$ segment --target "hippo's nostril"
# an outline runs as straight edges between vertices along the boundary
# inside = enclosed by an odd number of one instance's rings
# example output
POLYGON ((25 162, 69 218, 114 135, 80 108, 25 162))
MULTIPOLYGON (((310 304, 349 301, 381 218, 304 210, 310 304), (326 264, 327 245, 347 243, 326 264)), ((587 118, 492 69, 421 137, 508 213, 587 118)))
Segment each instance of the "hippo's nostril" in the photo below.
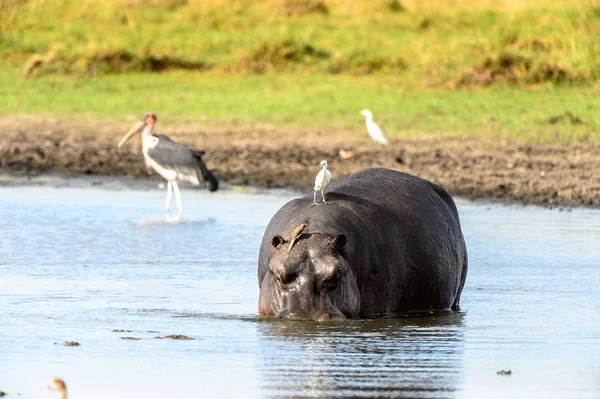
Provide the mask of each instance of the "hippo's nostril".
POLYGON ((330 291, 336 289, 338 285, 338 278, 336 277, 332 277, 325 279, 322 284, 322 288, 327 290, 330 291))
POLYGON ((325 321, 337 319, 345 319, 346 317, 345 315, 340 312, 336 311, 323 311, 315 313, 311 319, 315 321, 325 321))
POLYGON ((331 320, 333 317, 331 313, 327 312, 323 312, 314 319, 317 321, 324 321, 331 320))

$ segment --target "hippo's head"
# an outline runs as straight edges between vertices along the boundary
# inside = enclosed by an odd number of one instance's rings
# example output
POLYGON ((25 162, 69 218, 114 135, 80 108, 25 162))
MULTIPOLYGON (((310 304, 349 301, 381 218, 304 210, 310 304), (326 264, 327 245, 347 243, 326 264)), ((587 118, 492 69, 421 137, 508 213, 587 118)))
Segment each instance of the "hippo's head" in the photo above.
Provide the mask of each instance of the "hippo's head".
POLYGON ((343 255, 346 239, 345 235, 332 236, 320 233, 294 235, 287 241, 278 235, 272 237, 272 251, 268 269, 260 285, 259 313, 265 315, 294 318, 295 317, 307 317, 314 320, 324 320, 334 318, 358 317, 360 308, 360 297, 354 274, 343 255))

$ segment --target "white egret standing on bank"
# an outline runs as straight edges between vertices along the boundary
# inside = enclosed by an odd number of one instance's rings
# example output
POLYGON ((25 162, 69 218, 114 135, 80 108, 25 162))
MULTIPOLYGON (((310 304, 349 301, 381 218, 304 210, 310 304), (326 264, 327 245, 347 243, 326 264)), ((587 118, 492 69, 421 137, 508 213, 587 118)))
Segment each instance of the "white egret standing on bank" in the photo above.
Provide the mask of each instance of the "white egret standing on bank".
POLYGON ((383 145, 388 145, 388 140, 381 129, 373 120, 373 116, 370 110, 365 109, 360 112, 361 115, 365 116, 366 120, 366 124, 367 130, 371 138, 376 142, 383 145))
POLYGON ((328 164, 326 160, 322 160, 319 166, 323 168, 321 170, 317 175, 315 180, 313 205, 317 205, 316 201, 316 197, 317 191, 321 191, 323 203, 327 204, 324 194, 324 190, 326 186, 331 180, 331 173, 327 169, 328 164))
POLYGON ((169 211, 173 192, 177 202, 179 215, 182 211, 182 203, 177 180, 188 181, 194 185, 199 186, 202 180, 211 192, 218 190, 218 180, 206 166, 202 159, 204 152, 191 149, 184 145, 175 142, 165 135, 152 135, 153 129, 158 117, 154 112, 148 112, 141 121, 134 125, 125 135, 118 144, 119 148, 131 137, 142 129, 142 149, 146 164, 167 180, 167 195, 165 203, 165 212, 169 211))

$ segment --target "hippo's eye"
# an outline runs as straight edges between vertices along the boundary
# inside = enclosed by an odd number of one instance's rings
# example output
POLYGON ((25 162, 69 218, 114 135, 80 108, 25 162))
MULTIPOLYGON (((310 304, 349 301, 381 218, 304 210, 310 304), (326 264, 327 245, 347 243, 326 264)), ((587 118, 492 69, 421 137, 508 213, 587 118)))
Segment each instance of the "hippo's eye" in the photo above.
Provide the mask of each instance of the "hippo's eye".
POLYGON ((298 274, 294 272, 289 272, 287 273, 283 272, 279 272, 281 273, 276 273, 276 277, 279 282, 284 285, 290 284, 292 282, 298 277, 298 274))

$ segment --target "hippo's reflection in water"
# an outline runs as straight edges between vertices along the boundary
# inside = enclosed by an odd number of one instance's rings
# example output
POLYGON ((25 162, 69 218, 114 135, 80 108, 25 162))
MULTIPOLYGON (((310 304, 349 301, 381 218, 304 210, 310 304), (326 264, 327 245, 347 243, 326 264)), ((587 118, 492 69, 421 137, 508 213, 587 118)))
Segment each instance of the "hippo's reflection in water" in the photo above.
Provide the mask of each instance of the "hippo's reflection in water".
POLYGON ((264 352, 263 387, 267 396, 296 397, 299 392, 308 397, 371 397, 390 396, 443 397, 456 390, 462 373, 464 345, 463 340, 463 312, 447 312, 440 315, 425 317, 388 318, 369 320, 335 320, 319 323, 305 321, 271 320, 258 323, 258 331, 261 338, 269 341, 270 350, 264 352), (289 353, 289 357, 281 357, 285 353, 289 353))

